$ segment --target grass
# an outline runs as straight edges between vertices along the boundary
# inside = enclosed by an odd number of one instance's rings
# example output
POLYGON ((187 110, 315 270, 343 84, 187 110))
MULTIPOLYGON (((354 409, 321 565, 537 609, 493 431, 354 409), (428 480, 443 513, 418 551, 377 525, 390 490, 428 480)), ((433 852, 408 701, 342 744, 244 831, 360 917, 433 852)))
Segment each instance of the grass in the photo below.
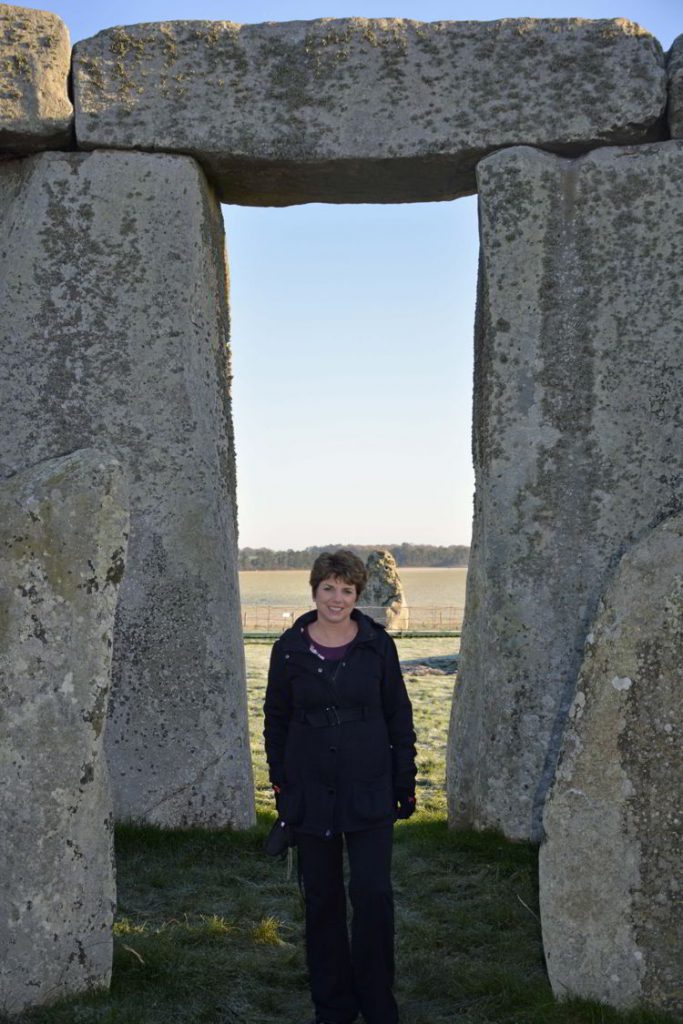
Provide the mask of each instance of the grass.
MULTIPOLYGON (((119 898, 112 991, 64 1002, 12 1018, 16 1024, 302 1024, 311 1018, 302 948, 303 912, 296 884, 283 865, 266 857, 260 848, 273 818, 260 737, 260 715, 270 646, 250 642, 247 655, 257 800, 258 826, 246 832, 188 830, 167 832, 151 828, 119 827, 116 834, 119 898)), ((644 1010, 623 1014, 586 1001, 554 1002, 545 974, 538 917, 535 849, 527 844, 508 842, 494 834, 448 832, 445 821, 444 757, 453 674, 441 659, 454 653, 453 639, 405 639, 398 643, 414 705, 420 748, 419 814, 396 828, 394 877, 397 909, 398 998, 405 1024, 671 1024, 671 1016, 644 1010), (427 653, 426 664, 414 664, 427 653)))

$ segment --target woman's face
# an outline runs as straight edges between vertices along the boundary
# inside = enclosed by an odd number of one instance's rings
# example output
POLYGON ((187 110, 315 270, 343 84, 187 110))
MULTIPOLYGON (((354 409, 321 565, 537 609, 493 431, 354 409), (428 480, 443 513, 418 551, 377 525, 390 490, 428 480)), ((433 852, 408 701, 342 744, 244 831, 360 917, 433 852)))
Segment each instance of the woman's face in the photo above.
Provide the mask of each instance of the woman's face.
POLYGON ((349 618, 357 600, 357 594, 355 585, 335 576, 329 576, 320 582, 314 594, 319 622, 330 624, 338 624, 346 622, 349 618))

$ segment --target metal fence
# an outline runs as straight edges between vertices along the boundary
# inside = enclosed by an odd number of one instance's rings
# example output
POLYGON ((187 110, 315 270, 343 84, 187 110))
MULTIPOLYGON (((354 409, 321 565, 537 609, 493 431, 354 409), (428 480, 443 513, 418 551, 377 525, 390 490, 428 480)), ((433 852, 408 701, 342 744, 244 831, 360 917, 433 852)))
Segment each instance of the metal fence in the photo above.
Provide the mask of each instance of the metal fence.
MULTIPOLYGON (((442 632, 456 632, 461 629, 463 613, 463 608, 456 606, 412 606, 402 611, 400 629, 391 631, 442 632)), ((310 610, 311 606, 303 607, 260 605, 242 605, 242 625, 245 633, 253 633, 276 634, 290 627, 299 616, 310 610)), ((384 609, 361 606, 361 610, 382 622, 384 609)))

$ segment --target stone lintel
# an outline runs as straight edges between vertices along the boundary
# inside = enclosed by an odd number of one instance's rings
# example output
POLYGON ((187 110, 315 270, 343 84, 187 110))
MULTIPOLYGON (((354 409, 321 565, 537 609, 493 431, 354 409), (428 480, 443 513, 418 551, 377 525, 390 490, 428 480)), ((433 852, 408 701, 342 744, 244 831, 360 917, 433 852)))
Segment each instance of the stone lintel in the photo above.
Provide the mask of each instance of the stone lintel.
POLYGON ((227 22, 189 21, 111 28, 77 44, 74 51, 74 85, 78 147, 106 147, 189 153, 203 164, 222 201, 258 205, 284 205, 306 202, 391 202, 448 199, 474 192, 476 162, 495 149, 522 143, 570 156, 601 145, 643 143, 662 137, 666 90, 664 59, 659 43, 646 31, 626 20, 512 19, 490 22, 420 22, 407 20, 351 18, 244 25, 227 22))
POLYGON ((71 47, 68 29, 59 17, 48 12, 9 5, 0 5, 0 155, 26 155, 40 150, 66 148, 73 140, 73 109, 68 93, 68 82, 71 60, 71 47))

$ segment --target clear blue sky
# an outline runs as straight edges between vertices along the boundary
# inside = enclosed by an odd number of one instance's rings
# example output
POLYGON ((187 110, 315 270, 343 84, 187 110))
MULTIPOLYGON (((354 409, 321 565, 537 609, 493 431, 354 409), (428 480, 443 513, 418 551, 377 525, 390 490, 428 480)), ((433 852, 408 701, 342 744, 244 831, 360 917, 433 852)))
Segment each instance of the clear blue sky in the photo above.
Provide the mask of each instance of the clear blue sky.
MULTIPOLYGON (((285 209, 225 208, 231 278, 240 543, 244 546, 298 547, 329 542, 386 543, 404 541, 441 544, 469 543, 473 484, 470 451, 472 337, 477 255, 476 200, 471 198, 453 202, 388 206, 304 206, 285 209)), ((426 21, 531 17, 631 18, 652 32, 667 49, 683 27, 683 4, 678 0, 601 0, 566 2, 519 0, 335 0, 116 0, 57 0, 25 6, 51 9, 65 20, 75 41, 117 24, 180 19, 224 19, 242 23, 330 17, 407 17, 426 21)))

